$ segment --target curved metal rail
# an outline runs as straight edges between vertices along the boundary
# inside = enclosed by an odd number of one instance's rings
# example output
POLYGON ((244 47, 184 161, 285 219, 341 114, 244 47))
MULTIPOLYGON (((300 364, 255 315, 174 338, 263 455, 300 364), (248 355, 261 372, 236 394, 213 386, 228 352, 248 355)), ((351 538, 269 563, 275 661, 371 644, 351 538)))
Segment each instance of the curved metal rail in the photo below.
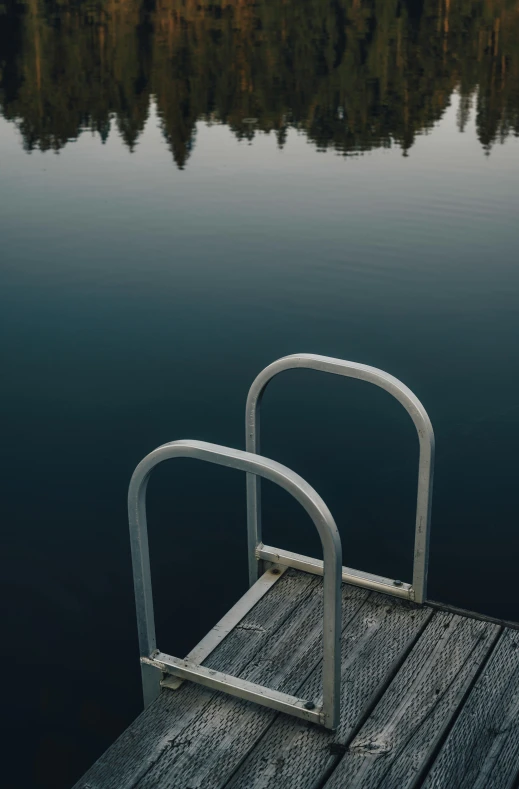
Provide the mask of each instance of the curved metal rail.
MULTIPOLYGON (((277 360, 265 368, 256 378, 249 391, 246 408, 246 450, 251 453, 260 453, 260 409, 262 397, 268 384, 275 375, 288 369, 307 368, 366 381, 386 390, 402 404, 409 414, 417 430, 420 445, 413 574, 412 585, 344 567, 342 574, 343 581, 414 600, 419 603, 424 602, 426 596, 430 522, 434 458, 434 435, 432 426, 424 407, 411 390, 395 377, 379 369, 363 364, 312 354, 294 354, 277 360)), ((256 474, 247 473, 247 508, 248 530, 249 574, 251 584, 256 581, 263 560, 275 561, 322 575, 322 561, 265 546, 262 542, 261 513, 260 498, 261 494, 260 481, 256 474)))
POLYGON ((160 672, 166 672, 182 679, 188 679, 202 684, 323 725, 331 730, 337 727, 339 719, 342 548, 338 531, 329 509, 314 489, 299 475, 279 463, 256 454, 195 440, 180 440, 163 445, 146 456, 135 469, 129 486, 128 506, 135 594, 142 673, 144 701, 146 706, 158 695, 160 688, 160 672), (183 660, 157 651, 156 643, 147 530, 146 505, 146 490, 150 474, 157 464, 175 457, 189 457, 241 470, 253 475, 263 477, 281 486, 301 504, 314 522, 322 542, 324 561, 323 695, 322 707, 314 710, 314 704, 201 666, 189 657, 183 660))

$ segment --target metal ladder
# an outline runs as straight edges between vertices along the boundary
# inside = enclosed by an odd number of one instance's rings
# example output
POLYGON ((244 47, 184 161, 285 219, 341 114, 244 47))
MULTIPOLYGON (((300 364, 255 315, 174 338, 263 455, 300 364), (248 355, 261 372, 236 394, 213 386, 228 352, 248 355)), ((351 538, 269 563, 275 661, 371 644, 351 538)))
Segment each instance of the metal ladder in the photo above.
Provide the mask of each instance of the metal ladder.
MULTIPOLYGON (((257 376, 249 391, 246 409, 246 448, 248 452, 260 454, 260 406, 265 389, 274 376, 286 370, 305 368, 367 381, 387 391, 404 406, 414 423, 419 437, 419 463, 413 573, 412 584, 342 567, 342 580, 348 583, 423 603, 426 595, 429 542, 429 535, 434 463, 434 434, 430 420, 422 404, 410 389, 392 375, 368 365, 311 354, 296 354, 281 358, 268 366, 257 376)), ((315 574, 323 575, 322 562, 308 557, 277 549, 264 545, 261 540, 260 480, 256 475, 247 474, 247 504, 249 575, 251 584, 258 578, 262 561, 276 562, 315 574)))
POLYGON ((128 508, 144 702, 146 707, 159 695, 161 685, 175 689, 186 679, 321 725, 333 731, 339 723, 340 682, 341 582, 345 582, 423 603, 426 595, 429 535, 434 455, 434 434, 427 413, 418 399, 401 381, 371 366, 310 354, 297 354, 279 359, 264 369, 253 382, 247 399, 246 416, 246 451, 194 440, 181 440, 165 444, 148 454, 135 469, 129 487, 128 508), (282 370, 308 368, 368 381, 388 391, 407 409, 417 429, 420 447, 413 578, 410 584, 343 567, 341 542, 334 519, 321 497, 303 478, 285 466, 259 454, 259 420, 261 399, 270 380, 282 370), (159 651, 156 645, 146 514, 146 488, 151 471, 164 460, 176 457, 189 457, 245 471, 247 480, 247 516, 250 589, 238 602, 183 660, 159 651), (323 694, 321 706, 202 666, 205 659, 283 574, 289 566, 323 576, 323 694), (262 477, 280 485, 302 505, 314 522, 322 543, 324 561, 264 545, 261 539, 260 481, 262 477), (264 572, 264 562, 272 563, 264 572))

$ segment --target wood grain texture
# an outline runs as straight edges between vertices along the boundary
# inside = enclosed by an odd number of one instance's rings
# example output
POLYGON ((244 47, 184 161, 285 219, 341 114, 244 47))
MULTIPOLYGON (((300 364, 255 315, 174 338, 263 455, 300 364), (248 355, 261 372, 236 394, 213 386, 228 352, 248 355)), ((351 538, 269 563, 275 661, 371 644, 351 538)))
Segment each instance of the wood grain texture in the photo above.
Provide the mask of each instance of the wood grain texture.
MULTIPOLYGON (((75 789, 275 789, 506 789, 519 789, 519 640, 516 632, 498 625, 424 607, 351 586, 343 586, 341 677, 341 722, 335 733, 186 681, 178 691, 165 690, 76 785, 75 789)), ((322 579, 290 569, 239 623, 203 664, 320 704, 322 692, 322 579)))
POLYGON ((422 789, 512 789, 519 780, 519 633, 508 629, 503 632, 492 655, 478 680, 426 779, 422 789))
POLYGON ((332 789, 415 789, 424 778, 430 763, 450 724, 464 700, 480 668, 489 654, 500 632, 499 626, 437 611, 376 708, 352 742, 325 787, 332 789))
MULTIPOLYGON (((197 717, 217 694, 199 685, 185 682, 178 691, 164 690, 156 701, 142 713, 111 747, 75 785, 74 789, 131 789, 148 772, 174 739, 185 729, 193 725, 197 717)), ((261 647, 285 622, 310 593, 319 586, 321 579, 289 570, 258 603, 206 661, 205 665, 239 674, 261 647)))
MULTIPOLYGON (((138 789, 213 789, 224 786, 250 751, 277 717, 275 711, 242 701, 225 694, 218 694, 191 726, 172 741, 171 746, 138 784, 138 789)), ((284 625, 257 653, 240 675, 246 679, 291 694, 299 695, 299 689, 322 659, 322 639, 323 619, 322 582, 319 578, 319 583, 298 607, 284 625)), ((363 606, 370 593, 359 588, 343 587, 342 623, 345 628, 363 606)))
MULTIPOLYGON (((316 786, 337 763, 347 743, 358 729, 390 682, 423 628, 432 615, 431 611, 393 598, 373 593, 344 631, 342 639, 341 682, 341 718, 338 730, 334 733, 283 715, 279 716, 264 738, 245 760, 229 785, 233 789, 262 789, 266 787, 297 787, 301 789, 316 786)), ((299 694, 304 698, 320 699, 321 671, 320 665, 302 687, 299 694)))

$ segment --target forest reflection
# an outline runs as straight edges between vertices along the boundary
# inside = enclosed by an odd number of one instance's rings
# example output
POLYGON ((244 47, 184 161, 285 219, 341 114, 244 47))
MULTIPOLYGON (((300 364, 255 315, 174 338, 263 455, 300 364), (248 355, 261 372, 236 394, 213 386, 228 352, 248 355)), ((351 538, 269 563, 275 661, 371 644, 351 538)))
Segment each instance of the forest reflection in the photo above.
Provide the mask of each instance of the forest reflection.
POLYGON ((431 128, 446 109, 455 90, 461 95, 458 123, 462 131, 473 107, 478 138, 486 152, 510 134, 519 135, 519 0, 231 0, 25 0, 0 0, 0 106, 3 116, 18 125, 26 150, 59 150, 85 130, 95 131, 104 142, 115 124, 127 146, 133 151, 146 124, 151 100, 155 101, 163 132, 177 166, 183 169, 193 148, 197 120, 227 124, 238 138, 252 139, 258 131, 273 132, 282 147, 289 127, 299 129, 321 150, 331 148, 345 155, 396 145, 407 153, 417 136, 431 128))

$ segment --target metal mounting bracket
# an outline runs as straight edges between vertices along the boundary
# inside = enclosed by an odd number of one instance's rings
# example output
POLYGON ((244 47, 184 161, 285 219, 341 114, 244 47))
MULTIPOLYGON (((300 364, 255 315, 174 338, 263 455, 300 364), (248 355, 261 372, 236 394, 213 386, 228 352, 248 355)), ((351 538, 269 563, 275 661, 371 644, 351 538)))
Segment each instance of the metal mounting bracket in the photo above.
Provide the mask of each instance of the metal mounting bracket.
MULTIPOLYGON (((195 440, 182 440, 166 444, 156 449, 144 458, 134 471, 128 492, 128 508, 144 702, 147 707, 160 693, 161 672, 199 683, 206 686, 322 725, 329 729, 335 729, 339 721, 340 682, 341 588, 342 549, 337 527, 328 508, 316 491, 297 474, 281 464, 256 454, 195 440), (323 606, 323 706, 315 709, 307 701, 201 666, 200 662, 217 644, 217 634, 214 629, 208 634, 205 646, 201 643, 187 658, 182 659, 160 652, 156 645, 146 514, 146 489, 151 472, 159 462, 176 457, 189 457, 237 469, 266 478, 279 485, 296 498, 314 522, 322 542, 324 561, 323 606)), ((238 610, 228 616, 227 626, 231 625, 243 609, 238 602, 238 610)), ((250 590, 246 604, 250 607, 255 604, 258 593, 250 590)))
MULTIPOLYGON (((417 430, 420 445, 413 573, 412 584, 363 572, 346 567, 342 567, 342 580, 349 583, 422 603, 426 600, 430 525, 434 459, 434 432, 428 415, 422 404, 410 389, 394 376, 369 365, 312 354, 293 354, 279 359, 268 366, 256 377, 249 391, 246 407, 246 450, 251 453, 260 453, 260 406, 265 390, 271 379, 279 373, 290 369, 305 368, 363 380, 373 384, 387 391, 402 404, 409 414, 417 430)), ((263 560, 276 561, 285 566, 291 566, 319 575, 323 574, 322 562, 309 557, 265 546, 262 541, 261 506, 261 492, 259 475, 247 473, 247 506, 249 573, 250 585, 254 584, 261 572, 263 560)))

